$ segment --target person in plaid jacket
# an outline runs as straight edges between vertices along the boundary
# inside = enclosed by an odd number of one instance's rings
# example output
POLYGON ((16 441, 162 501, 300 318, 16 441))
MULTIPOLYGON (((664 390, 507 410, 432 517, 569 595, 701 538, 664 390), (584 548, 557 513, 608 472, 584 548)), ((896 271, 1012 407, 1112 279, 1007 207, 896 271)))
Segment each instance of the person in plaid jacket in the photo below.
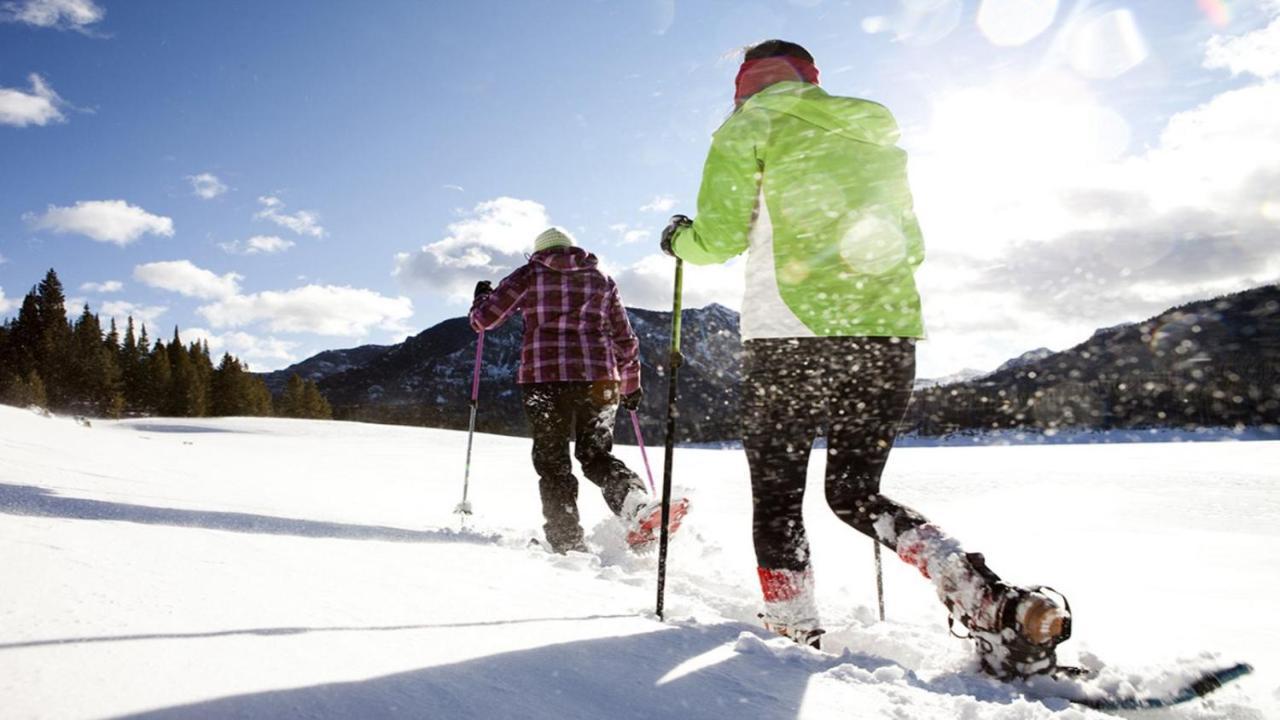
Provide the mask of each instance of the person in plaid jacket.
POLYGON ((578 247, 563 230, 552 227, 539 235, 529 261, 491 288, 488 281, 479 282, 468 320, 476 332, 494 329, 519 310, 524 321, 521 364, 517 379, 522 389, 524 408, 532 429, 534 466, 539 478, 546 539, 555 552, 586 551, 577 505, 578 483, 572 472, 569 443, 574 440, 574 454, 588 479, 599 486, 611 511, 629 523, 651 502, 640 478, 612 453, 615 418, 620 404, 630 410, 638 408, 642 397, 638 339, 631 326, 614 280, 599 270, 596 256, 578 247))

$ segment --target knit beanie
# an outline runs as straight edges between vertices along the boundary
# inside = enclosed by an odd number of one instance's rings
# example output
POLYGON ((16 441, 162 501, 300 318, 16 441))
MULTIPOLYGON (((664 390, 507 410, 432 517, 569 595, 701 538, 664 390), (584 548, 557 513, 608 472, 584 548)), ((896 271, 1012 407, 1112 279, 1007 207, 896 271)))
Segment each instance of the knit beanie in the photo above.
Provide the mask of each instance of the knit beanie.
POLYGON ((575 244, 572 238, 568 233, 561 229, 556 227, 551 227, 537 236, 534 245, 534 253, 539 252, 550 248, 559 247, 573 247, 575 244))

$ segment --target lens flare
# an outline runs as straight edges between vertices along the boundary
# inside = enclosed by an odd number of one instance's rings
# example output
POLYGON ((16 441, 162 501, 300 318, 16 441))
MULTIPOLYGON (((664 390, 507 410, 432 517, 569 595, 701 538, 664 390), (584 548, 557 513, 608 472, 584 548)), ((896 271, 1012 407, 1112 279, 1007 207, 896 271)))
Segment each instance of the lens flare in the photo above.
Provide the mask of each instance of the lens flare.
POLYGON ((983 0, 979 8, 976 21, 979 29, 993 44, 1001 46, 1017 46, 1024 45, 1043 33, 1052 24, 1058 8, 1058 0, 983 0))
POLYGON ((1218 27, 1224 27, 1230 23, 1231 19, 1230 6, 1223 0, 1197 0, 1197 5, 1211 23, 1218 27))
POLYGON ((1070 65, 1085 77, 1096 79, 1108 79, 1117 77, 1142 63, 1149 54, 1148 46, 1133 13, 1125 8, 1107 12, 1079 23, 1072 31, 1069 40, 1070 65))

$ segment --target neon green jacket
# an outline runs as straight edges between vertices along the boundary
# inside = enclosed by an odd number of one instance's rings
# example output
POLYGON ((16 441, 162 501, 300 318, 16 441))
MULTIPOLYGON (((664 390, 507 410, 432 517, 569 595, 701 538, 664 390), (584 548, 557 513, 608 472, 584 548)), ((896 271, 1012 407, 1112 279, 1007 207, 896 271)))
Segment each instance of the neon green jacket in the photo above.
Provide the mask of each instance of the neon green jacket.
POLYGON ((801 82, 783 82, 769 86, 751 98, 717 130, 704 168, 696 220, 673 238, 673 252, 693 264, 719 264, 747 250, 746 286, 742 311, 742 338, 825 336, 882 336, 923 337, 924 331, 914 273, 924 258, 923 242, 908 186, 905 153, 895 145, 900 133, 889 110, 871 101, 829 95, 819 87, 801 82))

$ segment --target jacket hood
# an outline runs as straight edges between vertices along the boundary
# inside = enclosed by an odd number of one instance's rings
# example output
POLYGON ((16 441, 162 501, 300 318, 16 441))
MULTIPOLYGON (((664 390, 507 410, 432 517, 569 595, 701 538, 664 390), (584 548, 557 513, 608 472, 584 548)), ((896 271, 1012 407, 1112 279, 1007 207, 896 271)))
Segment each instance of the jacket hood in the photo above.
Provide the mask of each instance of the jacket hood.
POLYGON ((578 247, 555 247, 537 252, 530 256, 529 261, 538 263, 558 272, 574 272, 597 269, 598 261, 597 256, 578 247))
POLYGON ((896 122, 886 107, 872 101, 829 95, 818 86, 800 82, 780 82, 766 88, 744 103, 743 109, 760 108, 781 112, 855 141, 885 146, 895 145, 900 135, 896 122))

